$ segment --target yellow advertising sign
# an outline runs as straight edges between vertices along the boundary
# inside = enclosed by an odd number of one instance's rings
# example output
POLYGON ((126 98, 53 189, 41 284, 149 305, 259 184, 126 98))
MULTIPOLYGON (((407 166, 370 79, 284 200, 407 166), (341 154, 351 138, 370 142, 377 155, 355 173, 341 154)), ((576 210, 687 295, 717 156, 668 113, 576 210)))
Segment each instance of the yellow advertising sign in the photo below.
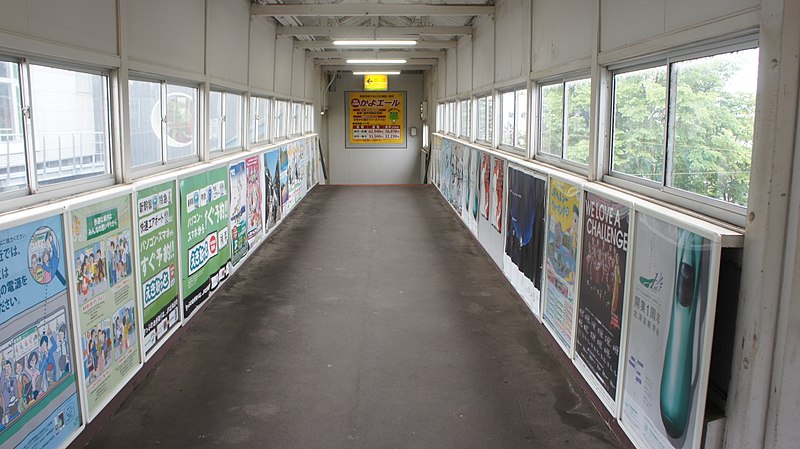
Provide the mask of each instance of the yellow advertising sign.
POLYGON ((369 74, 364 76, 364 91, 388 91, 388 76, 384 74, 369 74))
POLYGON ((347 103, 348 133, 346 148, 406 148, 406 133, 405 92, 346 92, 347 103))

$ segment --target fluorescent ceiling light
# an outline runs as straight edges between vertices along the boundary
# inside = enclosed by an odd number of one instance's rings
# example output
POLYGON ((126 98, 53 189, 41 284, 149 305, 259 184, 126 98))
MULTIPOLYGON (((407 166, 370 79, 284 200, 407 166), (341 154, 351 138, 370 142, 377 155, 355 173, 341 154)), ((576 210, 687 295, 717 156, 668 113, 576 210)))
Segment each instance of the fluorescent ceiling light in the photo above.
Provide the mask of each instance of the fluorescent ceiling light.
POLYGON ((348 64, 405 64, 407 61, 404 59, 347 59, 346 62, 348 64))
POLYGON ((357 46, 380 47, 416 46, 417 41, 413 40, 334 40, 332 45, 339 46, 357 46))
POLYGON ((351 73, 354 75, 400 75, 401 71, 355 71, 351 73))

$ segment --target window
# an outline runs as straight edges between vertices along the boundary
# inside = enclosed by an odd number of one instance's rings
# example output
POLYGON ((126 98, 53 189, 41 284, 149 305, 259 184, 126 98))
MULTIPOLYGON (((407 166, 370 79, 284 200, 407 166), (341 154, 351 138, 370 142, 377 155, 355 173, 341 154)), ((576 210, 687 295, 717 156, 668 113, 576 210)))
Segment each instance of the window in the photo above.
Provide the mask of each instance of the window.
POLYGON ((291 105, 291 110, 292 114, 291 121, 291 135, 298 135, 302 133, 302 104, 293 102, 291 105))
POLYGON ((589 78, 544 85, 540 87, 539 116, 539 153, 588 165, 589 151, 589 119, 591 86, 589 78))
POLYGON ((450 134, 455 135, 457 130, 456 129, 457 122, 456 121, 456 113, 457 115, 456 106, 456 102, 452 101, 447 103, 447 109, 446 111, 447 115, 446 119, 447 125, 446 131, 450 134))
POLYGON ((274 137, 279 138, 284 138, 288 136, 288 125, 289 105, 289 101, 277 100, 275 102, 274 120, 275 124, 274 127, 275 133, 274 137))
POLYGON ((520 89, 515 92, 515 117, 514 124, 515 128, 514 139, 514 147, 522 149, 526 148, 527 142, 527 89, 520 89))
POLYGON ((477 99, 476 124, 476 140, 487 143, 491 143, 492 139, 493 107, 492 109, 493 98, 490 94, 477 99))
POLYGON ((500 98, 501 108, 501 115, 500 124, 502 128, 501 133, 500 143, 504 145, 513 146, 514 140, 514 125, 515 121, 514 104, 514 92, 506 92, 501 94, 500 98))
POLYGON ((445 132, 445 105, 446 104, 442 103, 437 104, 436 115, 437 130, 440 132, 445 132))
POLYGON ((303 108, 304 110, 304 122, 303 133, 313 133, 313 104, 305 104, 303 108))
POLYGON ((671 60, 661 66, 614 73, 614 102, 611 175, 618 175, 659 187, 675 189, 739 206, 746 206, 750 172, 758 60, 758 48, 744 50, 691 59, 671 60))
POLYGON ((250 97, 250 113, 249 138, 249 142, 252 143, 263 142, 269 140, 269 113, 270 99, 259 97, 250 97))
POLYGON ((0 62, 0 162, 0 193, 18 191, 27 188, 29 192, 37 192, 41 187, 81 179, 111 174, 111 164, 109 89, 109 79, 107 73, 73 70, 8 60, 0 62), (28 82, 23 82, 22 73, 28 73, 28 82), (29 170, 34 176, 32 180, 28 175, 29 170))
POLYGON ((210 91, 209 114, 209 151, 214 152, 228 150, 242 146, 242 96, 228 92, 214 91, 210 91))
POLYGON ((129 91, 131 150, 133 167, 140 167, 156 163, 161 164, 197 154, 197 104, 198 88, 143 80, 129 80, 129 91))
POLYGON ((462 100, 458 102, 459 116, 459 121, 458 134, 459 136, 467 139, 471 137, 470 122, 470 100, 462 100))
POLYGON ((500 93, 500 123, 502 127, 500 138, 500 142, 501 146, 505 146, 525 151, 527 143, 527 88, 520 88, 520 89, 500 93))

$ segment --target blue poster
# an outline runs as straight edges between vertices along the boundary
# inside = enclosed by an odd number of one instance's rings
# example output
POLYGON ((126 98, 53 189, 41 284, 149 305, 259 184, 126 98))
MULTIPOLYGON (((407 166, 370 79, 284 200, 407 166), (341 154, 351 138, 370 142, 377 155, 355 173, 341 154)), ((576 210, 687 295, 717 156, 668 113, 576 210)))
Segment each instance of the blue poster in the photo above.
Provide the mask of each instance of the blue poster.
POLYGON ((63 228, 60 214, 12 228, 0 231, 0 446, 24 448, 57 448, 68 440, 79 428, 81 424, 77 395, 72 332, 67 296, 63 228))

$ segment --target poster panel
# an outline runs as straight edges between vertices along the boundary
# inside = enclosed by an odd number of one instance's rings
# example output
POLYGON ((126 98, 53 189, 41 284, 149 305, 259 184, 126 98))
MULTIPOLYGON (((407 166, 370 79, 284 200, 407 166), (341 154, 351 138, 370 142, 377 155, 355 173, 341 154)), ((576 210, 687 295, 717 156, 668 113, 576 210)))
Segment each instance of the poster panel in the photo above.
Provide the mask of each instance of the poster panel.
POLYGON ((588 372, 589 382, 614 414, 616 400, 621 340, 623 324, 622 316, 627 265, 630 207, 587 190, 584 197, 582 250, 576 338, 576 365, 588 372))
POLYGON ((470 209, 472 216, 472 218, 475 222, 477 227, 477 220, 479 215, 480 199, 480 158, 481 152, 474 148, 471 149, 469 170, 470 176, 469 188, 470 192, 470 199, 469 201, 471 205, 470 209))
POLYGON ((177 229, 178 224, 175 184, 172 180, 158 185, 139 190, 136 197, 137 225, 137 239, 138 243, 140 295, 143 309, 143 343, 145 354, 149 355, 160 341, 164 339, 180 322, 180 304, 177 277, 178 272, 177 229))
POLYGON ((480 179, 481 181, 480 210, 483 217, 489 220, 489 212, 491 200, 491 155, 481 151, 480 179))
POLYGON ((710 347, 706 344, 711 335, 707 326, 707 317, 714 317, 713 302, 709 301, 709 286, 712 246, 709 239, 637 210, 631 283, 632 303, 628 306, 626 356, 626 372, 623 385, 622 423, 639 447, 650 449, 700 448, 705 403, 703 389, 707 381, 707 360, 710 347))
POLYGON ((137 312, 133 274, 132 208, 130 195, 124 195, 72 210, 71 215, 73 262, 72 278, 77 292, 76 299, 84 375, 89 415, 94 416, 136 370, 140 363, 138 340, 137 312))
POLYGON ((231 251, 231 260, 234 267, 246 256, 249 249, 249 245, 247 237, 247 181, 245 165, 245 161, 240 161, 231 164, 229 169, 230 177, 230 222, 231 242, 232 246, 231 251))
POLYGON ((184 319, 188 318, 202 304, 227 276, 231 269, 230 263, 231 257, 228 226, 229 218, 228 169, 224 166, 190 176, 179 181, 179 187, 181 206, 181 275, 184 319))
POLYGON ((540 296, 542 280, 542 268, 544 256, 545 206, 547 192, 545 180, 509 166, 508 173, 508 196, 505 253, 503 259, 503 272, 535 315, 540 317, 540 296))
POLYGON ((288 149, 286 145, 282 145, 279 149, 280 159, 280 175, 279 177, 281 189, 281 203, 283 207, 287 207, 284 210, 287 214, 291 206, 289 203, 289 164, 288 149))
POLYGON ((580 225, 580 206, 581 196, 580 187, 551 177, 548 200, 548 224, 546 244, 546 288, 543 317, 545 323, 568 354, 572 348, 572 339, 575 311, 576 263, 578 248, 578 236, 580 225))
POLYGON ((55 215, 0 231, 0 407, 0 447, 55 449, 62 446, 80 429, 82 421, 79 402, 73 345, 74 340, 67 297, 67 276, 62 215, 55 215))
POLYGON ((495 229, 499 232, 502 230, 502 220, 504 197, 504 187, 505 161, 502 159, 494 158, 494 162, 491 179, 492 183, 493 197, 492 196, 493 213, 490 221, 495 229))
POLYGON ((259 155, 249 157, 245 161, 247 188, 247 238, 250 247, 253 247, 260 239, 263 232, 263 209, 261 169, 261 163, 259 155))
POLYGON ((265 153, 264 154, 265 200, 266 229, 270 230, 282 219, 282 205, 280 173, 281 173, 280 164, 280 149, 276 149, 265 153))
POLYGON ((450 169, 451 173, 450 181, 451 181, 449 192, 449 201, 458 214, 461 215, 463 209, 464 177, 463 179, 464 157, 464 147, 459 144, 454 144, 451 146, 452 150, 452 156, 450 160, 451 165, 450 169))
POLYGON ((478 160, 478 150, 467 147, 466 150, 464 165, 465 189, 464 212, 462 216, 467 226, 473 234, 477 235, 478 223, 477 219, 478 213, 478 203, 479 197, 477 192, 478 188, 478 169, 479 165, 478 160))
POLYGON ((290 210, 298 203, 302 195, 301 187, 303 183, 305 165, 304 158, 304 148, 302 145, 302 140, 297 140, 287 144, 287 174, 288 196, 285 206, 290 210))
POLYGON ((347 138, 345 148, 406 148, 405 104, 406 92, 394 91, 396 92, 346 92, 347 138))

